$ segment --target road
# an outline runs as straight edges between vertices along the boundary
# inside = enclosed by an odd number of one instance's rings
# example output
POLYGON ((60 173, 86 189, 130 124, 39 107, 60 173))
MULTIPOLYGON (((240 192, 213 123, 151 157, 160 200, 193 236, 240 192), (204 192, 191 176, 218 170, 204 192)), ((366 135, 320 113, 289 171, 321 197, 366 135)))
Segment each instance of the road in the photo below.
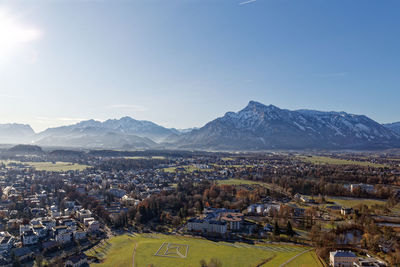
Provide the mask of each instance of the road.
POLYGON ((137 241, 135 244, 134 252, 133 250, 132 263, 132 267, 135 267, 135 256, 137 245, 137 241))

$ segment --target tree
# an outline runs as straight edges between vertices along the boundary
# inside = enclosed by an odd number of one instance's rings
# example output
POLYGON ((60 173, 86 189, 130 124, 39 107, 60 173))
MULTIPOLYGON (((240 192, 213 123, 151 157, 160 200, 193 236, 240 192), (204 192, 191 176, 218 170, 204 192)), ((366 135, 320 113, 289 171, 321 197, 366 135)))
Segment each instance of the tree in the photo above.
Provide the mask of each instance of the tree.
POLYGON ((274 230, 273 231, 274 235, 279 236, 281 234, 279 226, 277 221, 275 221, 274 230))
POLYGON ((294 232, 291 225, 290 221, 287 222, 287 228, 286 226, 287 230, 286 228, 287 234, 288 236, 292 237, 294 236, 294 232))

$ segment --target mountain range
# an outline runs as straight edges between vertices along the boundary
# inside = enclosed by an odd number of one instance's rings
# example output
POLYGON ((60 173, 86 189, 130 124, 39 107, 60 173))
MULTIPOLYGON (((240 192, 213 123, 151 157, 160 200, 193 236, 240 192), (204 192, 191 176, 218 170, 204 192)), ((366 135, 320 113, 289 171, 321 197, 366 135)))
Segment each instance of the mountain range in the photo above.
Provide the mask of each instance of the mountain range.
POLYGON ((356 115, 343 112, 326 112, 310 110, 293 110, 281 109, 272 105, 265 105, 251 100, 245 108, 237 112, 229 112, 199 128, 178 130, 164 127, 149 121, 142 121, 127 117, 119 119, 110 119, 103 122, 92 120, 83 121, 73 125, 51 128, 36 134, 29 125, 13 124, 6 124, 0 125, 0 143, 31 143, 44 146, 121 149, 148 149, 152 148, 165 149, 231 150, 244 150, 297 149, 329 149, 333 150, 348 149, 377 149, 400 148, 400 123, 381 124, 363 115, 356 115))

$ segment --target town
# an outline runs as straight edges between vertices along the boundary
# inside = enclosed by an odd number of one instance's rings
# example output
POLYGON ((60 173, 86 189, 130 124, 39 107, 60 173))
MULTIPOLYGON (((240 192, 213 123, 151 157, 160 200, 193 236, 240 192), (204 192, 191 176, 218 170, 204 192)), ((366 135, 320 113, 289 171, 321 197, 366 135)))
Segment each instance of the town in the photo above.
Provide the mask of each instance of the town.
POLYGON ((311 249, 318 264, 337 266, 393 266, 400 263, 399 232, 400 228, 399 185, 400 167, 395 155, 362 155, 352 154, 308 155, 281 153, 243 153, 239 154, 198 152, 158 151, 136 152, 98 151, 79 152, 58 150, 47 152, 27 146, 2 151, 0 177, 1 196, 0 209, 0 248, 1 252, 0 265, 7 266, 82 266, 101 262, 105 259, 98 255, 99 248, 108 240, 124 234, 134 235, 147 233, 172 235, 235 243, 266 244, 291 243, 311 249))

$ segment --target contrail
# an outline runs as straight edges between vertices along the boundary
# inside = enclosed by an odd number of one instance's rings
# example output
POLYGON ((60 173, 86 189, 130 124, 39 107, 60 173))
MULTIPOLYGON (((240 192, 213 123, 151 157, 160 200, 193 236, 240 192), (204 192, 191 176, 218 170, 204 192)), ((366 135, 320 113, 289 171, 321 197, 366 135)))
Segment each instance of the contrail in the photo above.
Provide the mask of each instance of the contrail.
POLYGON ((244 5, 252 3, 258 1, 256 0, 247 0, 249 1, 240 2, 239 5, 244 5))

